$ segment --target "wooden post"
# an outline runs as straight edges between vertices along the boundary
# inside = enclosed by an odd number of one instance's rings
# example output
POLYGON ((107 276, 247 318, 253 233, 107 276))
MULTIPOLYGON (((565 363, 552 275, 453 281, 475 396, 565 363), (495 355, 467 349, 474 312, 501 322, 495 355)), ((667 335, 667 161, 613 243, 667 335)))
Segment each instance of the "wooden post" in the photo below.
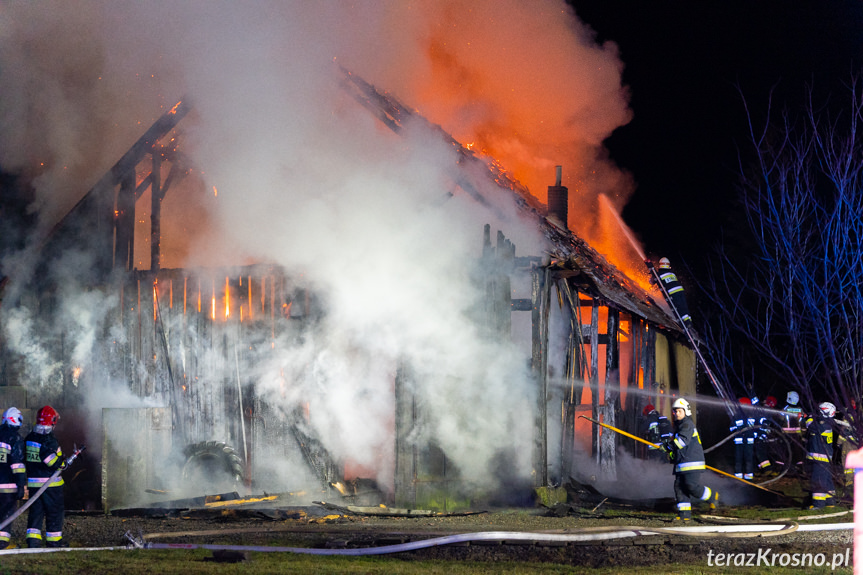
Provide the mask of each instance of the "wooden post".
MULTIPOLYGON (((616 427, 616 409, 620 394, 619 359, 618 339, 619 313, 616 309, 608 308, 606 355, 606 374, 604 390, 604 423, 616 427)), ((603 432, 602 436, 600 457, 601 469, 603 477, 610 480, 616 480, 616 440, 617 434, 603 432)))
POLYGON ((548 476, 548 348, 549 326, 550 300, 551 285, 549 268, 543 268, 542 295, 541 303, 542 307, 541 324, 541 358, 539 376, 539 388, 538 392, 539 400, 539 452, 537 481, 539 488, 549 485, 548 476))
MULTIPOLYGON (((599 344, 598 324, 599 318, 599 303, 595 297, 592 301, 590 333, 590 366, 589 381, 591 392, 591 406, 592 418, 596 420, 600 420, 599 403, 598 366, 599 344)), ((599 426, 594 425, 592 428, 592 447, 593 455, 598 459, 601 452, 599 426)))
POLYGON ((515 251, 515 246, 505 238, 503 233, 498 230, 494 272, 492 280, 494 286, 493 303, 493 331, 508 342, 511 338, 511 282, 508 271, 512 269, 515 251))
POLYGON ((547 361, 546 352, 548 332, 547 312, 550 287, 547 280, 548 272, 547 268, 538 268, 533 269, 531 298, 532 304, 532 358, 531 363, 532 373, 537 386, 537 411, 535 419, 535 435, 534 456, 535 486, 540 487, 546 486, 548 482, 547 457, 547 413, 546 409, 547 385, 547 361))
POLYGON ((564 400, 560 463, 561 461, 561 478, 568 476, 571 470, 574 441, 574 431, 576 415, 575 408, 581 401, 583 386, 575 382, 582 375, 582 347, 580 317, 580 312, 573 303, 573 299, 568 280, 564 278, 558 282, 558 288, 566 295, 570 317, 570 325, 565 370, 565 380, 569 385, 569 392, 564 400))
POLYGON ((157 144, 152 149, 151 199, 151 262, 150 269, 156 273, 160 268, 161 207, 163 196, 162 192, 160 168, 161 164, 161 159, 157 144))
POLYGON ((135 173, 133 169, 122 176, 117 199, 117 213, 114 226, 115 232, 114 260, 113 265, 114 269, 129 271, 134 268, 134 232, 135 226, 136 188, 135 173))
POLYGON ((394 502, 396 506, 411 508, 416 507, 417 452, 416 443, 409 439, 416 423, 416 404, 413 383, 409 378, 407 366, 402 363, 397 370, 395 380, 395 421, 394 502))
MULTIPOLYGON (((632 354, 631 353, 630 379, 629 384, 635 389, 641 388, 645 391, 649 391, 646 385, 646 379, 641 372, 641 363, 643 355, 643 349, 642 344, 644 337, 644 328, 642 320, 633 316, 631 324, 632 354)), ((647 397, 641 395, 638 401, 628 401, 634 415, 633 421, 638 422, 642 414, 643 405, 650 401, 647 397)), ((641 455, 644 451, 644 444, 632 440, 633 455, 641 455)))

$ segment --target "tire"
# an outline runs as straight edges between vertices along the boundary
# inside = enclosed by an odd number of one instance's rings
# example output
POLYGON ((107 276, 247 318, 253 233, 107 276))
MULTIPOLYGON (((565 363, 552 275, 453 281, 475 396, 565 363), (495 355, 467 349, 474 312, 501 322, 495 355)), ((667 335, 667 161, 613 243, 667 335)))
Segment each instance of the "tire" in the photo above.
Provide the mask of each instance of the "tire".
POLYGON ((208 441, 188 445, 183 452, 186 458, 182 471, 182 478, 187 481, 193 478, 194 472, 200 468, 216 472, 222 471, 236 483, 242 483, 245 476, 244 462, 234 449, 223 442, 208 441))

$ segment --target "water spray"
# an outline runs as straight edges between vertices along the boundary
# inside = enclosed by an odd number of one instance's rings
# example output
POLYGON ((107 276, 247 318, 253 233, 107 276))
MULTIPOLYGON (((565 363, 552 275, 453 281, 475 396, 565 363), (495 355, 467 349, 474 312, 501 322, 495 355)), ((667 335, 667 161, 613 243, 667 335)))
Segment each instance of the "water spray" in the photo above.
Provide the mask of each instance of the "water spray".
POLYGON ((611 205, 608 199, 600 195, 601 202, 616 220, 619 226, 636 251, 645 263, 660 289, 664 298, 673 312, 675 318, 690 342, 698 358, 708 375, 718 396, 726 401, 725 406, 729 416, 734 416, 733 399, 729 397, 724 388, 716 378, 701 352, 697 342, 676 308, 659 275, 652 263, 648 260, 629 230, 616 211, 611 205))
MULTIPOLYGON (((583 415, 578 416, 595 424, 606 428, 625 436, 655 448, 665 450, 663 446, 651 442, 612 426, 595 420, 583 415)), ((741 482, 751 486, 781 497, 786 498, 787 496, 783 494, 766 488, 713 467, 705 465, 706 469, 741 482)))
MULTIPOLYGON (((641 388, 633 386, 617 385, 613 385, 608 383, 602 383, 592 384, 586 381, 582 381, 579 385, 583 388, 589 389, 596 394, 604 389, 611 389, 619 393, 632 394, 641 397, 652 398, 658 395, 672 399, 679 398, 687 399, 688 401, 696 403, 700 406, 717 406, 727 409, 729 405, 727 400, 717 398, 712 396, 683 394, 673 393, 669 394, 641 388)), ((571 384, 571 382, 561 377, 549 379, 549 386, 568 390, 571 384)), ((767 408, 761 408, 765 411, 776 413, 785 413, 783 411, 767 408)))

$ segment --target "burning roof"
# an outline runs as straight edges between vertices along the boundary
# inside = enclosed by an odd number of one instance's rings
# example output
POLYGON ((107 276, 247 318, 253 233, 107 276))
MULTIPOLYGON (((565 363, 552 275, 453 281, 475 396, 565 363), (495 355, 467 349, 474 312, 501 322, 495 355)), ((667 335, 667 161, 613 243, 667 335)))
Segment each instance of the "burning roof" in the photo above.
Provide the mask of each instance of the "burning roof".
POLYGON ((345 80, 343 84, 353 97, 393 131, 399 134, 408 121, 419 121, 457 149, 460 169, 456 181, 459 186, 482 206, 493 206, 467 175, 468 171, 478 170, 498 188, 513 193, 520 209, 534 216, 544 236, 550 244, 551 268, 563 271, 569 270, 572 276, 579 275, 584 288, 610 305, 644 318, 656 324, 679 333, 680 329, 665 307, 659 304, 654 297, 573 232, 557 225, 549 219, 547 208, 532 195, 529 190, 497 164, 493 159, 480 157, 443 130, 440 126, 431 123, 415 110, 408 109, 392 95, 382 92, 355 74, 342 69, 345 80))

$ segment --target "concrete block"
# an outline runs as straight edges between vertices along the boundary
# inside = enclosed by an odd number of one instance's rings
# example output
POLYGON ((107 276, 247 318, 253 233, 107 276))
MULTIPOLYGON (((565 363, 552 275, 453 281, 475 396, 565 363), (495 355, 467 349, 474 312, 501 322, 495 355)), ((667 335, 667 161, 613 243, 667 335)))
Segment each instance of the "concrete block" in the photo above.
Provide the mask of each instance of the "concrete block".
POLYGON ((171 411, 167 408, 104 408, 102 412, 103 447, 102 452, 102 504, 104 511, 134 507, 143 507, 168 497, 151 491, 169 490, 176 482, 176 478, 167 477, 166 457, 171 453, 171 411))

